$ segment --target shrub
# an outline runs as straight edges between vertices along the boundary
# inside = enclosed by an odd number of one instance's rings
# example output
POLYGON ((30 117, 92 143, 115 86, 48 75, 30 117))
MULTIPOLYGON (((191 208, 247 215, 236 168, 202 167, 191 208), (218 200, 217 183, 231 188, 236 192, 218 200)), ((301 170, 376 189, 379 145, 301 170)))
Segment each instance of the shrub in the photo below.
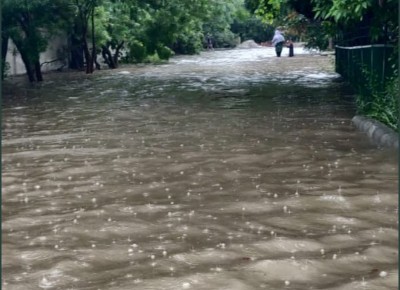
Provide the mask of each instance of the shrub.
POLYGON ((132 40, 128 45, 128 50, 127 54, 125 58, 125 61, 129 63, 138 62, 143 62, 147 55, 147 49, 145 45, 141 42, 137 40, 132 40))
MULTIPOLYGON (((365 115, 380 121, 393 129, 397 131, 399 130, 399 114, 400 116, 399 104, 400 86, 399 81, 398 74, 397 71, 395 75, 386 81, 385 86, 383 92, 377 89, 377 82, 373 80, 371 81, 370 90, 371 93, 367 95, 363 94, 357 95, 356 101, 358 109, 358 112, 365 115)), ((373 78, 370 75, 369 78, 373 78)))
POLYGON ((156 50, 158 55, 161 60, 167 60, 172 56, 174 55, 174 52, 169 48, 165 46, 158 46, 156 50))

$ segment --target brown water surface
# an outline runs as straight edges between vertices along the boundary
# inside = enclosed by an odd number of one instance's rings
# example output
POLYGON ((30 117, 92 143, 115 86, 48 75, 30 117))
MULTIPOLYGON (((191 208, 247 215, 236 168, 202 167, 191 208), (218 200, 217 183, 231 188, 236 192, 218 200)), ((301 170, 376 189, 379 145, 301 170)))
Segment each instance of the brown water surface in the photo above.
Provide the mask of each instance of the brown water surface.
POLYGON ((2 110, 2 290, 56 289, 167 289, 224 289, 229 290, 266 289, 341 289, 397 289, 398 273, 398 240, 397 151, 378 149, 350 123, 355 110, 343 84, 336 83, 331 61, 326 57, 296 54, 294 58, 274 58, 272 48, 205 52, 198 56, 175 57, 170 63, 158 66, 128 67, 112 71, 103 71, 89 77, 64 74, 48 76, 46 82, 35 88, 9 89, 2 110))

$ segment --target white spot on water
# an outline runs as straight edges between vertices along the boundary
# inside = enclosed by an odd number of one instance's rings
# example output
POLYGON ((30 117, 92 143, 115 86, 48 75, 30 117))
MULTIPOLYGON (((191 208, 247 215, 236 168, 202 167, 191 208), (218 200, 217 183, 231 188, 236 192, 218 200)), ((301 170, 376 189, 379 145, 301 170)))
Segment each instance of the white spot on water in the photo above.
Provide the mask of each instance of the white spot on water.
POLYGON ((221 243, 216 246, 222 248, 220 249, 225 249, 226 246, 225 243, 221 243))
POLYGON ((379 274, 380 277, 386 277, 388 273, 385 271, 381 271, 379 274))
POLYGON ((46 277, 43 277, 39 283, 39 287, 42 288, 44 288, 45 289, 54 287, 53 283, 52 283, 49 281, 48 280, 46 277))

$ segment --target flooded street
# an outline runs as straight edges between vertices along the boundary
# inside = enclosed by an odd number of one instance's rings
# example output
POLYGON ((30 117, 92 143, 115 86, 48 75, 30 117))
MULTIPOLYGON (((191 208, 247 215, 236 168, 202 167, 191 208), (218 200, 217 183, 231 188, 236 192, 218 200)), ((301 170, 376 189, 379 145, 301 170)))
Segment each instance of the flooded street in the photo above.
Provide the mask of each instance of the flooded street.
POLYGON ((22 95, 2 104, 2 290, 60 289, 111 290, 151 289, 158 290, 197 289, 218 290, 282 289, 377 290, 398 289, 398 196, 397 151, 378 149, 350 123, 356 109, 344 85, 335 81, 337 77, 327 56, 302 55, 299 47, 295 57, 276 58, 272 48, 204 52, 200 55, 175 57, 168 64, 129 67, 97 72, 93 76, 57 74, 35 89, 26 89, 22 95))

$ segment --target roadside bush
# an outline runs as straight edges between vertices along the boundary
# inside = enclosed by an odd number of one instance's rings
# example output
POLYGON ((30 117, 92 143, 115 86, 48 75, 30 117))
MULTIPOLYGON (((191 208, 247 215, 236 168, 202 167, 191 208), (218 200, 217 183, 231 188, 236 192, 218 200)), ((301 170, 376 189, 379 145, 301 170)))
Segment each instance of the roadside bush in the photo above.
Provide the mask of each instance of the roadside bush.
POLYGON ((157 53, 160 59, 163 60, 167 60, 172 56, 174 55, 174 52, 169 48, 165 46, 160 46, 158 47, 157 48, 157 53))
POLYGON ((220 32, 217 32, 212 35, 213 45, 216 48, 231 48, 236 46, 236 37, 232 31, 228 30, 220 32))
POLYGON ((371 81, 370 92, 372 92, 368 95, 362 94, 357 95, 356 101, 358 109, 358 113, 368 116, 377 120, 385 124, 398 132, 399 128, 399 118, 400 112, 399 105, 400 87, 398 75, 397 71, 394 76, 389 79, 385 84, 384 92, 378 90, 376 81, 371 81))
POLYGON ((200 52, 202 48, 202 36, 201 32, 197 31, 191 31, 184 34, 179 35, 177 40, 174 44, 172 48, 175 53, 180 54, 196 54, 200 52))
POLYGON ((143 62, 147 55, 147 49, 145 45, 141 42, 137 40, 132 40, 128 45, 128 51, 126 56, 124 59, 125 62, 130 63, 139 62, 137 63, 143 62))

